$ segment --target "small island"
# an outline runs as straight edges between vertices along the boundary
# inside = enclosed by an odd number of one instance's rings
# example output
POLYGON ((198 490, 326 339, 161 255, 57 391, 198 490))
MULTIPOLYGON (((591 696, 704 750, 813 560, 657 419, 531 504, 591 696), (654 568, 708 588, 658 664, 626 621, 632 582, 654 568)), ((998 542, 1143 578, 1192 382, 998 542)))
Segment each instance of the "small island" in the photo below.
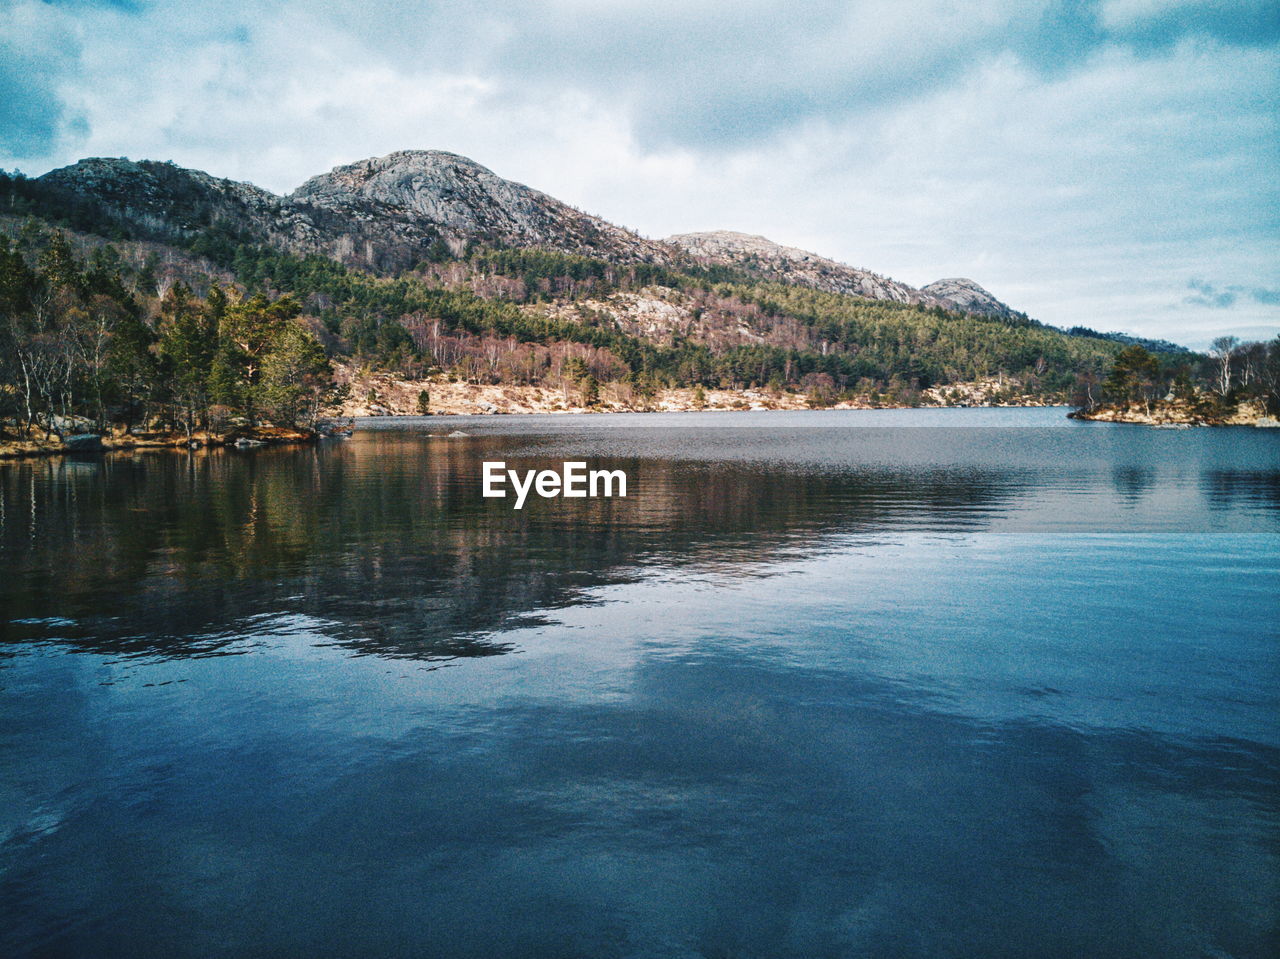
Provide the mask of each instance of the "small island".
POLYGON ((1271 342, 1243 343, 1233 336, 1215 339, 1210 355, 1172 358, 1151 353, 1140 345, 1128 346, 1118 354, 1109 374, 1100 384, 1088 376, 1081 379, 1073 418, 1105 422, 1139 424, 1159 427, 1228 426, 1280 427, 1280 338, 1271 342))

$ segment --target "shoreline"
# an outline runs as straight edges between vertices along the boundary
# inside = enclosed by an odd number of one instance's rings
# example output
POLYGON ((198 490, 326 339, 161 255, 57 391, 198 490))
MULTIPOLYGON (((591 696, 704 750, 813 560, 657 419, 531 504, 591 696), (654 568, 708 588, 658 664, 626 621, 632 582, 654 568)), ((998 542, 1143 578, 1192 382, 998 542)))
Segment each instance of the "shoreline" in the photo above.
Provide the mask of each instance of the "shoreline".
MULTIPOLYGON (((563 392, 539 387, 493 387, 468 387, 478 399, 423 413, 347 402, 339 415, 322 422, 331 423, 358 419, 385 420, 538 415, 596 415, 640 413, 854 411, 925 409, 1024 409, 1069 408, 1067 404, 1038 399, 1034 402, 981 403, 932 402, 913 405, 844 401, 815 407, 799 394, 782 394, 782 398, 759 391, 707 390, 707 402, 699 406, 691 401, 692 389, 662 390, 648 406, 626 406, 619 404, 509 403, 503 408, 485 398, 493 391, 531 390, 563 397, 563 392)), ((220 434, 200 430, 188 437, 186 433, 83 434, 46 439, 0 436, 0 461, 71 455, 96 456, 110 453, 170 450, 244 449, 318 442, 337 433, 323 429, 308 430, 269 426, 241 427, 220 434)), ((1223 427, 1280 428, 1280 419, 1266 415, 1263 410, 1246 404, 1224 417, 1205 417, 1182 405, 1162 404, 1150 410, 1101 405, 1091 410, 1072 409, 1065 417, 1083 421, 1164 428, 1223 427)))
POLYGON ((580 388, 567 383, 560 386, 484 384, 461 382, 443 377, 405 378, 388 372, 361 370, 347 364, 335 364, 335 380, 349 388, 349 396, 336 413, 338 418, 396 416, 651 412, 678 412, 834 409, 839 410, 901 409, 920 407, 1045 407, 1067 405, 1065 396, 1047 397, 1022 392, 1018 382, 1003 378, 933 387, 917 392, 918 404, 872 393, 844 399, 810 397, 807 393, 763 388, 730 389, 685 387, 660 389, 647 396, 638 395, 629 385, 611 382, 598 384, 596 402, 587 403, 580 388), (418 398, 427 393, 427 407, 424 413, 418 398))
POLYGON ((102 434, 84 433, 63 437, 0 437, 0 461, 56 456, 97 456, 109 453, 166 450, 187 450, 227 448, 243 449, 316 442, 322 435, 316 431, 270 426, 237 428, 223 433, 195 432, 189 437, 185 432, 177 433, 148 432, 132 434, 102 434))
MULTIPOLYGON (((239 428, 222 434, 198 431, 189 438, 186 433, 85 434, 51 439, 0 436, 0 462, 58 456, 100 456, 111 453, 255 448, 310 443, 342 434, 336 429, 326 430, 323 425, 316 431, 269 426, 239 428)), ((803 403, 784 405, 754 405, 739 402, 732 405, 681 405, 667 401, 644 408, 581 406, 546 409, 510 408, 434 410, 427 414, 411 412, 367 412, 344 405, 342 415, 324 419, 321 424, 340 424, 360 419, 384 421, 462 417, 559 415, 563 416, 660 413, 804 412, 963 409, 1027 409, 1068 408, 1065 404, 1052 402, 985 404, 882 404, 876 405, 845 402, 816 407, 803 403)), ((732 393, 737 397, 751 391, 732 393)))
POLYGON ((1147 408, 1109 404, 1096 406, 1091 409, 1078 409, 1069 414, 1070 418, 1094 422, 1141 425, 1157 428, 1229 427, 1280 428, 1280 419, 1267 414, 1260 402, 1246 402, 1221 413, 1208 412, 1184 401, 1162 401, 1147 408))

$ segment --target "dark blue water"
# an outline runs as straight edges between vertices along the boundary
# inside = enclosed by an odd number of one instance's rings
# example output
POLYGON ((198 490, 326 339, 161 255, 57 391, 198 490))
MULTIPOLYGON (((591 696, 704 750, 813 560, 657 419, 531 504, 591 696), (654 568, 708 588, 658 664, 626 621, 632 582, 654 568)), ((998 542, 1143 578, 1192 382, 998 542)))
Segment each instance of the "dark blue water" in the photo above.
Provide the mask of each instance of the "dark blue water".
POLYGON ((310 448, 9 463, 0 472, 0 954, 18 956, 1276 956, 1280 940, 1280 434, 1248 429, 1170 431, 1066 422, 1059 410, 432 419, 376 423, 350 440, 310 448), (483 459, 531 469, 572 457, 628 471, 627 499, 533 500, 521 511, 479 495, 483 459))

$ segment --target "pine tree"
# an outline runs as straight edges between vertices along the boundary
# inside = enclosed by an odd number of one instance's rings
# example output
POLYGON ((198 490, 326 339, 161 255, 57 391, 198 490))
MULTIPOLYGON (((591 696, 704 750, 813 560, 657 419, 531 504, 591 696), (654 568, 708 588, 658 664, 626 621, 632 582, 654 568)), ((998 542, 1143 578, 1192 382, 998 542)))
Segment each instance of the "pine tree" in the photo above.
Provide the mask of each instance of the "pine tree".
POLYGON ((189 439, 199 422, 204 419, 209 399, 210 379, 216 348, 216 328, 210 320, 202 304, 195 300, 186 286, 178 282, 168 293, 162 302, 159 349, 168 366, 166 370, 168 389, 176 405, 180 408, 185 429, 189 439))
POLYGON ((1111 401, 1124 406, 1141 403, 1149 409, 1157 388, 1159 375, 1159 361, 1143 347, 1135 344, 1124 349, 1118 354, 1103 387, 1104 396, 1111 401))
POLYGON ((587 407, 593 407, 599 404, 599 384, 594 375, 587 373, 579 382, 579 387, 582 397, 583 405, 587 407))

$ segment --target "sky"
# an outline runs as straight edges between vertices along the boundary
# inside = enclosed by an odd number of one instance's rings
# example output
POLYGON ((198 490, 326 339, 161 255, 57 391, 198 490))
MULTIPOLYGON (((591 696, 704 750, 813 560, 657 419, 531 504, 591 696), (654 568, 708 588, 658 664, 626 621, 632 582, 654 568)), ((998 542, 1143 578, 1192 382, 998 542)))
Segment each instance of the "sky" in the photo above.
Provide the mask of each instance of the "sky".
POLYGON ((469 156, 496 172, 651 237, 716 228, 756 233, 919 286, 943 277, 971 277, 1010 305, 1050 324, 1120 330, 1202 348, 1220 334, 1256 339, 1280 334, 1280 3, 1275 0, 852 0, 779 3, 756 0, 312 0, 0 0, 0 167, 37 175, 89 155, 168 160, 284 193, 336 165, 401 149, 443 149, 469 156))

